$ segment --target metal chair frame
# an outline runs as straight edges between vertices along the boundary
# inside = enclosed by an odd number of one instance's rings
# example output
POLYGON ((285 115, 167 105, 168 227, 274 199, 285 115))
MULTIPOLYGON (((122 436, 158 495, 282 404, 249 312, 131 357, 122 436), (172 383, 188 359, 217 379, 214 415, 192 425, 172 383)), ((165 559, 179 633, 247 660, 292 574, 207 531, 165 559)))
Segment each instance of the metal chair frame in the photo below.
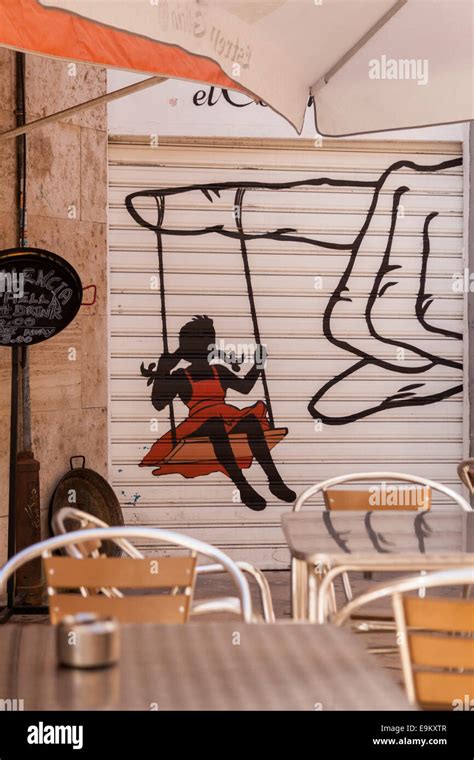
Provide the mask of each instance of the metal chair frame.
MULTIPOLYGON (((311 486, 300 495, 294 504, 293 511, 298 512, 310 498, 319 493, 323 493, 329 487, 346 483, 353 483, 367 481, 383 482, 387 481, 405 483, 410 483, 427 487, 434 491, 442 493, 457 504, 462 510, 470 512, 472 508, 465 498, 451 489, 438 482, 419 476, 404 473, 388 471, 372 471, 351 473, 331 478, 311 486)), ((302 562, 292 559, 291 573, 292 577, 292 599, 293 617, 300 618, 303 612, 297 608, 296 598, 303 598, 303 590, 310 581, 316 582, 310 573, 308 578, 307 569, 302 562)), ((344 592, 349 602, 353 597, 348 574, 343 571, 342 578, 344 592)), ((332 585, 331 594, 331 601, 334 611, 336 606, 334 587, 332 585)), ((321 576, 331 569, 327 568, 321 568, 321 576)), ((424 508, 419 511, 429 511, 424 508)))
MULTIPOLYGON (((206 556, 229 573, 237 588, 241 616, 246 623, 254 622, 250 590, 246 579, 242 571, 229 556, 216 547, 188 536, 172 531, 162 529, 130 526, 119 526, 115 527, 83 529, 52 537, 27 547, 12 557, 0 570, 0 593, 4 590, 9 577, 20 567, 27 562, 40 556, 45 557, 51 556, 53 551, 65 548, 89 541, 143 539, 158 541, 189 550, 192 554, 206 556)), ((223 599, 221 608, 218 599, 214 601, 212 611, 229 611, 229 607, 223 599)), ((77 559, 83 559, 83 554, 79 557, 76 553, 77 559)))
POLYGON ((404 680, 408 698, 411 704, 417 704, 413 665, 410 653, 408 630, 403 602, 403 594, 411 591, 444 586, 458 586, 468 587, 474 583, 474 564, 472 568, 459 568, 439 571, 420 576, 419 575, 401 579, 372 589, 349 602, 331 618, 331 622, 338 626, 342 626, 356 610, 374 601, 391 596, 395 619, 404 680))
MULTIPOLYGON (((267 579, 262 571, 247 562, 241 561, 235 561, 236 566, 243 572, 255 580, 259 591, 264 621, 268 623, 275 623, 275 617, 271 592, 267 579)), ((110 526, 98 518, 74 507, 64 507, 54 514, 52 522, 53 531, 57 535, 66 535, 68 531, 65 524, 67 520, 76 520, 83 529, 92 525, 105 528, 110 526)), ((222 597, 217 599, 194 600, 191 610, 191 616, 197 616, 220 611, 230 612, 234 614, 240 614, 240 603, 237 597, 222 597), (221 607, 216 610, 216 604, 220 603, 221 607)), ((145 557, 132 543, 124 539, 114 539, 114 543, 118 545, 127 556, 140 559, 145 557)), ((196 576, 222 573, 226 571, 222 564, 214 564, 196 565, 196 576)), ((84 553, 74 543, 64 548, 69 555, 78 558, 85 557, 84 553)), ((107 595, 123 596, 117 588, 101 589, 107 595)), ((96 549, 87 556, 98 557, 100 552, 96 549)))

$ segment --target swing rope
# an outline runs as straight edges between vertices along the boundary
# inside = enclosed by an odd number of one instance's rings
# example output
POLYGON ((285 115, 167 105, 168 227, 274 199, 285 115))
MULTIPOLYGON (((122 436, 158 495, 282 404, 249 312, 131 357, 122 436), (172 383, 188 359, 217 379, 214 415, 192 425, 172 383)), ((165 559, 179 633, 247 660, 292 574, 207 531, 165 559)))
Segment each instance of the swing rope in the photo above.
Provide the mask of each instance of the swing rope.
MULTIPOLYGON (((248 296, 253 327, 255 341, 257 345, 261 345, 261 340, 253 289, 251 275, 242 222, 242 203, 245 190, 239 188, 236 192, 234 208, 237 213, 235 214, 236 222, 240 238, 241 251, 243 262, 248 296)), ((262 370, 261 376, 270 425, 273 430, 275 426, 273 412, 265 369, 262 370)))
MULTIPOLYGON (((245 191, 241 187, 236 192, 234 209, 238 210, 235 215, 237 227, 239 233, 243 265, 255 341, 257 345, 261 345, 261 339, 255 302, 248 256, 242 224, 242 202, 245 191)), ((165 202, 164 195, 155 196, 158 213, 158 218, 156 228, 157 248, 160 283, 160 297, 163 343, 164 353, 169 354, 166 306, 166 300, 164 276, 164 263, 161 227, 164 218, 165 202)), ((270 427, 275 430, 274 416, 265 369, 262 369, 261 376, 270 427)), ((176 427, 173 400, 169 404, 169 412, 172 442, 173 446, 177 445, 176 427)))
MULTIPOLYGON (((164 263, 161 226, 164 218, 165 202, 164 196, 154 196, 157 204, 158 217, 156 229, 157 245, 158 260, 160 283, 160 297, 162 326, 163 348, 165 354, 169 353, 167 322, 164 277, 164 263)), ((169 415, 170 421, 172 441, 174 448, 177 444, 176 427, 173 400, 169 401, 169 415)))

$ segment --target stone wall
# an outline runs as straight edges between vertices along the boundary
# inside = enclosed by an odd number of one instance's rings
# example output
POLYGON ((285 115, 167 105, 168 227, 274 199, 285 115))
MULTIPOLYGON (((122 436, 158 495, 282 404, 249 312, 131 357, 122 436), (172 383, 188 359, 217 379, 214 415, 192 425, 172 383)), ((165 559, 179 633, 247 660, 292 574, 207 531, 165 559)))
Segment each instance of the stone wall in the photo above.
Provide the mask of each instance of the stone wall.
MULTIPOLYGON (((27 245, 53 251, 68 260, 78 272, 84 286, 95 284, 97 288, 97 304, 91 307, 83 306, 74 322, 54 339, 30 348, 33 451, 41 466, 41 506, 44 526, 50 498, 56 482, 68 468, 70 455, 81 454, 85 455, 87 465, 107 476, 107 245, 106 241, 107 177, 107 128, 105 107, 98 107, 37 130, 27 137, 27 245)), ((100 68, 66 63, 28 55, 26 59, 26 118, 27 122, 106 93, 106 71, 100 68)), ((9 349, 0 349, 0 563, 5 558, 8 500, 8 462, 10 387, 9 380, 10 364, 9 349)), ((14 142, 1 145, 0 221, 1 249, 16 245, 15 212, 15 165, 14 142)), ((0 48, 0 126, 1 132, 14 125, 14 53, 0 48)), ((83 300, 90 301, 93 292, 87 290, 83 300)))

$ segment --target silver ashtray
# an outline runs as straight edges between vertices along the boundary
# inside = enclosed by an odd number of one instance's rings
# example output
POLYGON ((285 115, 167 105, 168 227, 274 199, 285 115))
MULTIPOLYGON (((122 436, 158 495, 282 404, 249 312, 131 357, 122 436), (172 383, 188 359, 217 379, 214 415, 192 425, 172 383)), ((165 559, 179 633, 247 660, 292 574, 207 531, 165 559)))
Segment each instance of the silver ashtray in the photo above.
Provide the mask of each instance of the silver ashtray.
POLYGON ((65 616, 57 626, 57 655, 59 664, 74 668, 96 668, 112 666, 118 662, 120 654, 120 630, 118 621, 114 618, 102 618, 92 613, 80 613, 65 616))

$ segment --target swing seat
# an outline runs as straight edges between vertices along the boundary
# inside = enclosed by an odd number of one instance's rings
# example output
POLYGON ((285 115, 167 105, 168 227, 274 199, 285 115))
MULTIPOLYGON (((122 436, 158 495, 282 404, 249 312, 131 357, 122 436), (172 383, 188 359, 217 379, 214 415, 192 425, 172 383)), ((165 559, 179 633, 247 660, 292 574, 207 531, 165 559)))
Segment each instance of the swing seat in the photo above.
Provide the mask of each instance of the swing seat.
MULTIPOLYGON (((216 462, 216 458, 213 446, 211 440, 207 437, 191 437, 180 440, 170 453, 163 459, 163 464, 177 463, 184 464, 204 464, 216 462)), ((230 433, 228 437, 230 442, 235 459, 239 460, 247 458, 252 458, 253 454, 249 446, 246 433, 230 433)), ((288 432, 288 428, 274 428, 264 432, 265 439, 269 449, 271 449, 284 439, 288 432)))

